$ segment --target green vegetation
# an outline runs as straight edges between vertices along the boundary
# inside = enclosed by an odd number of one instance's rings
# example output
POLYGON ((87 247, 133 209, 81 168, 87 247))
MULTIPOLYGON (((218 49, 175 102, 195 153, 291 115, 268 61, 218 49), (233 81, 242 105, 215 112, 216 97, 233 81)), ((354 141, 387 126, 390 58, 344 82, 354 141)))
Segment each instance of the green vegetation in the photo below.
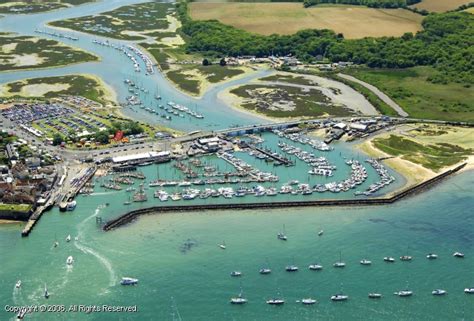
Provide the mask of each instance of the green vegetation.
POLYGON ((184 74, 183 74, 181 70, 172 70, 167 73, 167 77, 172 81, 177 84, 180 88, 188 92, 195 94, 199 94, 200 92, 200 84, 199 80, 195 80, 184 74))
MULTIPOLYGON (((430 67, 415 67, 406 69, 368 69, 358 68, 348 69, 343 72, 350 74, 359 79, 369 83, 375 86, 387 94, 403 108, 411 117, 418 118, 474 122, 474 92, 471 87, 452 82, 447 84, 434 84, 428 80, 436 74, 435 70, 430 67)), ((388 109, 384 107, 381 111, 387 113, 388 109)), ((358 91, 363 92, 363 90, 354 85, 358 91)))
POLYGON ((287 75, 280 74, 276 75, 268 76, 266 77, 258 79, 262 81, 277 82, 283 82, 302 85, 307 86, 312 86, 317 85, 312 81, 306 78, 299 76, 287 75))
POLYGON ((25 212, 29 212, 32 207, 32 205, 30 204, 10 204, 0 203, 0 211, 6 211, 25 212))
POLYGON ((456 164, 466 159, 466 157, 472 154, 473 150, 460 147, 460 146, 447 143, 440 143, 425 145, 416 142, 396 135, 391 135, 387 138, 377 138, 373 140, 374 145, 379 149, 388 154, 395 156, 400 156, 404 159, 421 165, 432 170, 438 171, 439 169, 456 164))
POLYGON ((217 83, 224 80, 234 77, 245 72, 241 69, 217 65, 209 65, 207 66, 198 66, 197 68, 201 74, 203 74, 209 82, 213 83, 217 83))
POLYGON ((30 1, 20 1, 0 0, 0 13, 15 14, 22 14, 43 12, 68 7, 72 5, 78 5, 89 2, 93 2, 96 0, 52 0, 30 1))
POLYGON ((282 86, 271 86, 255 84, 251 84, 238 87, 230 91, 233 94, 244 99, 241 107, 258 112, 271 117, 318 117, 330 115, 333 116, 344 116, 353 115, 352 111, 343 107, 332 105, 327 97, 318 90, 314 89, 306 90, 298 87, 282 86))
POLYGON ((320 55, 334 62, 343 61, 351 61, 357 64, 366 64, 370 67, 389 68, 403 68, 417 66, 433 66, 436 71, 429 80, 436 83, 458 82, 468 84, 474 83, 474 64, 470 63, 474 58, 474 16, 465 12, 454 12, 439 14, 433 14, 425 17, 422 23, 424 30, 419 32, 415 35, 408 33, 400 38, 387 37, 379 38, 368 38, 349 40, 344 39, 342 34, 336 34, 329 30, 304 30, 292 35, 275 35, 265 36, 254 34, 228 26, 213 20, 207 21, 193 21, 188 17, 186 2, 181 2, 177 9, 183 24, 182 31, 186 37, 186 50, 190 53, 199 53, 209 56, 225 56, 252 55, 260 57, 273 54, 282 56, 292 54, 304 61, 312 61, 320 55))
POLYGON ((162 49, 163 46, 156 44, 140 43, 139 45, 147 50, 155 59, 160 69, 163 71, 169 70, 169 65, 168 60, 170 57, 169 55, 165 53, 162 49))
POLYGON ((421 2, 421 0, 303 0, 303 5, 306 7, 322 4, 341 4, 360 5, 367 6, 373 8, 405 8, 409 5, 415 4, 421 2))
POLYGON ((94 78, 89 77, 85 75, 68 75, 64 76, 60 76, 40 78, 35 78, 9 83, 5 85, 8 95, 14 97, 22 98, 25 96, 22 90, 25 86, 32 85, 40 85, 45 84, 56 85, 66 84, 70 86, 66 89, 57 91, 51 91, 47 92, 41 97, 36 97, 26 96, 33 98, 52 98, 64 95, 81 96, 98 102, 105 105, 106 104, 111 103, 106 96, 106 93, 102 84, 100 83, 94 78))
POLYGON ((102 13, 98 15, 90 16, 51 22, 52 26, 67 28, 79 31, 118 39, 129 40, 141 40, 145 38, 137 33, 141 33, 146 34, 157 29, 166 29, 169 24, 166 18, 167 13, 175 7, 170 3, 149 2, 147 3, 124 6, 111 11, 102 13), (129 32, 135 32, 132 34, 129 32))
POLYGON ((0 36, 0 71, 6 71, 26 69, 53 67, 71 64, 98 60, 98 57, 85 51, 79 50, 53 40, 43 39, 27 36, 16 36, 8 34, 0 36))

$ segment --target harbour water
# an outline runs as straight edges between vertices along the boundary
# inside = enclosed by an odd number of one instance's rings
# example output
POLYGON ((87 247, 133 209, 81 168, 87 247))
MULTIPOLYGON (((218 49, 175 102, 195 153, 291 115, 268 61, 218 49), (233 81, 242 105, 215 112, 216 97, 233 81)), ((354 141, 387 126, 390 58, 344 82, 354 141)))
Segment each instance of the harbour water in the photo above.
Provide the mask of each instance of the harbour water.
MULTIPOLYGON (((347 320, 474 320, 474 296, 462 293, 464 288, 474 286, 474 219, 472 215, 474 180, 473 172, 465 172, 449 179, 427 192, 385 207, 335 208, 309 208, 254 211, 196 212, 145 216, 124 227, 106 233, 95 223, 98 217, 107 220, 134 208, 159 203, 152 197, 153 189, 147 190, 149 202, 123 206, 128 194, 124 191, 109 191, 97 187, 92 195, 78 197, 76 211, 62 213, 56 208, 46 213, 28 238, 20 238, 21 224, 0 225, 0 320, 14 319, 14 314, 4 312, 3 305, 63 304, 68 309, 70 305, 137 305, 137 313, 37 313, 26 316, 28 320, 347 320), (243 306, 230 306, 229 299, 239 293, 241 287, 249 303, 243 306), (138 286, 124 287, 118 283, 123 276, 139 278, 138 286), (349 297, 348 302, 331 302, 329 297, 342 289, 349 297), (287 302, 281 307, 268 306, 264 301, 276 296, 282 296, 287 302), (392 293, 407 288, 407 282, 414 295, 408 298, 399 298, 392 293), (311 296, 319 301, 314 306, 305 306, 295 301, 311 296), (449 295, 434 298, 430 292, 437 288, 447 289, 449 295), (284 226, 289 239, 285 242, 277 240, 276 235, 284 226), (309 271, 307 266, 317 261, 325 267, 322 271, 309 271), (335 270, 332 265, 341 255, 347 267, 335 270), (367 294, 374 291, 384 294, 382 300, 368 300, 367 294), (285 266, 293 263, 300 267, 297 273, 284 272, 285 266), (272 269, 271 275, 259 275, 258 270, 266 264, 272 269), (383 262, 383 256, 393 256, 398 260, 393 265, 383 262), (404 263, 397 259, 402 255, 413 255, 413 261, 404 263), (363 257, 372 260, 372 266, 362 266, 358 263, 363 257), (439 254, 439 259, 430 261, 424 257, 431 252, 439 254), (456 250, 466 254, 464 260, 451 257, 456 250), (243 277, 231 278, 230 271, 243 271, 243 277), (66 267, 67 256, 74 256, 74 266, 66 267), (47 301, 43 296, 45 283, 51 296, 47 301), (19 278, 22 282, 21 289, 14 289, 19 278), (218 247, 224 240, 227 247, 224 251, 218 247), (316 235, 321 228, 326 232, 321 236, 316 235), (64 241, 69 234, 73 237, 70 242, 64 241)), ((236 123, 249 124, 263 122, 259 118, 237 111, 228 118, 229 108, 217 99, 217 92, 232 84, 243 83, 249 79, 242 79, 213 88, 200 99, 191 98, 175 90, 159 73, 139 80, 153 95, 157 87, 165 102, 171 100, 196 109, 206 116, 191 123, 178 119, 166 125, 183 130, 224 128, 236 123)), ((126 96, 123 80, 134 72, 122 55, 93 44, 94 36, 70 32, 81 39, 66 42, 97 54, 103 59, 99 62, 44 70, 1 73, 1 82, 78 72, 96 74, 116 90, 121 100, 126 96)), ((107 11, 119 6, 140 1, 101 1, 71 9, 28 16, 8 16, 0 19, 0 29, 33 35, 36 28, 46 29, 45 22, 107 11)), ((307 182, 307 169, 297 160, 297 166, 279 169, 280 183, 296 178, 311 185, 346 178, 349 171, 343 157, 364 160, 349 144, 337 143, 335 152, 321 153, 339 168, 331 178, 313 177, 307 182)), ((239 151, 238 156, 266 171, 273 171, 272 166, 239 151)), ((136 118, 161 122, 140 109, 126 109, 126 113, 136 118)), ((178 176, 168 164, 159 165, 160 177, 174 179, 178 176)), ((153 165, 141 168, 150 181, 157 176, 157 167, 153 165)), ((377 180, 372 168, 365 164, 370 175, 364 187, 377 180)), ((392 173, 397 178, 391 189, 399 187, 405 182, 398 174, 392 173)), ((278 137, 266 134, 267 141, 275 146, 278 137)), ((331 195, 331 197, 345 197, 354 191, 331 195)), ((225 169, 223 161, 213 159, 225 169)))

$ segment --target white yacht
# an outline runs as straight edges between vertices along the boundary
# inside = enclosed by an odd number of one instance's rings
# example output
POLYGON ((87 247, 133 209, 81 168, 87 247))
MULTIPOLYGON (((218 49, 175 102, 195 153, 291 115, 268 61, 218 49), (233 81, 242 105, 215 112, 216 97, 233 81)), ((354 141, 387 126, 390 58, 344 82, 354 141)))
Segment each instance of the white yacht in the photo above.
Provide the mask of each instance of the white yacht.
POLYGON ((432 259, 436 259, 438 258, 437 254, 431 253, 429 253, 426 257, 431 260, 432 259))
POLYGON ((392 257, 384 257, 384 261, 387 262, 391 263, 395 262, 395 259, 392 257))
POLYGON ((284 299, 274 298, 272 299, 270 299, 266 301, 267 304, 274 305, 281 305, 285 303, 284 299))
POLYGON ((324 230, 320 230, 318 233, 318 236, 322 236, 324 232, 324 230))
POLYGON ((318 302, 314 299, 310 298, 303 298, 301 301, 302 304, 307 305, 311 305, 316 303, 318 302))
POLYGON ((242 272, 238 271, 232 271, 230 275, 233 277, 238 277, 242 276, 242 272))
POLYGON ((121 281, 120 282, 121 285, 134 285, 138 284, 138 279, 129 277, 122 277, 121 281))
POLYGON ((394 293, 394 294, 399 296, 402 297, 406 297, 411 296, 413 295, 413 291, 407 290, 403 290, 399 291, 394 293))
POLYGON ((66 242, 70 242, 71 240, 71 235, 68 235, 66 238, 66 242))
POLYGON ((226 249, 226 245, 224 240, 222 244, 219 244, 219 247, 224 250, 226 249))
POLYGON ((370 299, 377 299, 382 298, 382 294, 378 293, 369 293, 368 296, 370 299))
POLYGON ((307 267, 311 270, 322 270, 323 268, 323 266, 317 263, 313 263, 315 264, 311 264, 307 267))
POLYGON ((261 268, 259 271, 260 274, 269 274, 271 273, 271 269, 269 268, 261 268))
POLYGON ((412 256, 404 255, 400 257, 400 260, 403 261, 410 261, 412 260, 412 256))
POLYGON ((453 256, 459 258, 464 258, 464 253, 459 252, 455 252, 454 254, 453 252, 453 256))
POLYGON ((21 280, 18 280, 15 285, 16 288, 20 288, 21 286, 21 282, 22 284, 21 280))
POLYGON ((294 272, 298 271, 298 267, 294 265, 289 265, 285 267, 285 270, 288 272, 294 272))
POLYGON ((47 300, 48 299, 50 295, 47 289, 47 287, 45 283, 44 292, 44 296, 47 300))
POLYGON ((68 265, 72 265, 74 262, 74 260, 72 256, 68 256, 67 261, 66 259, 66 264, 68 265))
POLYGON ((447 294, 447 291, 442 289, 436 289, 432 291, 432 294, 436 296, 441 296, 447 294))
POLYGON ((372 263, 370 260, 366 259, 362 259, 360 262, 361 265, 371 265, 372 263))
POLYGON ((339 261, 336 262, 332 265, 336 268, 344 268, 346 264, 344 264, 346 263, 342 261, 342 254, 340 251, 340 257, 339 261))
POLYGON ((474 294, 474 287, 470 287, 472 288, 465 288, 464 291, 466 294, 474 294))
POLYGON ((341 294, 337 294, 332 296, 331 295, 331 300, 334 301, 344 301, 348 299, 349 297, 347 295, 341 294))
POLYGON ((247 303, 247 299, 243 298, 242 289, 237 297, 233 297, 230 299, 230 303, 233 304, 241 305, 247 303))

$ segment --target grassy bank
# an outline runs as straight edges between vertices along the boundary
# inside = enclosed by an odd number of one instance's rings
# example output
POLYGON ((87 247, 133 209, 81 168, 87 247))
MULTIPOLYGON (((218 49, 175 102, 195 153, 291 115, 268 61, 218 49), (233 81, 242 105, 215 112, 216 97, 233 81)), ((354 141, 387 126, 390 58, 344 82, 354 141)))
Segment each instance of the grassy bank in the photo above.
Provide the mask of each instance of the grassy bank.
POLYGON ((457 83, 435 84, 428 81, 436 72, 432 67, 416 67, 405 69, 355 69, 345 70, 345 72, 357 78, 375 86, 392 98, 412 117, 417 118, 446 120, 474 122, 474 90, 468 85, 464 85, 457 83))
POLYGON ((72 64, 90 61, 95 61, 99 59, 97 56, 89 53, 66 45, 53 40, 39 38, 27 36, 16 36, 8 34, 0 35, 0 71, 6 71, 30 69, 62 66, 72 64))
POLYGON ((396 156, 400 156, 404 159, 423 166, 424 167, 432 170, 437 171, 444 167, 456 164, 464 160, 473 153, 473 149, 467 149, 454 144, 444 143, 421 144, 410 139, 395 135, 390 135, 389 137, 373 139, 373 143, 376 148, 390 155, 396 156))
POLYGON ((4 212, 8 211, 21 212, 28 212, 32 207, 32 205, 30 204, 10 204, 0 203, 0 211, 4 211, 4 212))

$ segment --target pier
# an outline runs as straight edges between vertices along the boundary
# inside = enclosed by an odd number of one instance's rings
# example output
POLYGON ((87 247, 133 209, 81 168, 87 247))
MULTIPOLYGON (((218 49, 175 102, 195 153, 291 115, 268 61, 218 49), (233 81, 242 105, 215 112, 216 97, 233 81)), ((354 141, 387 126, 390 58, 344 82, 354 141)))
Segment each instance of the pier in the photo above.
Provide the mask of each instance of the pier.
POLYGON ((126 224, 132 221, 140 215, 149 214, 155 212, 161 213, 199 211, 206 210, 263 209, 298 207, 335 206, 363 206, 386 205, 391 204, 411 195, 413 195, 430 187, 465 167, 468 163, 464 163, 456 167, 440 174, 426 181, 399 192, 389 197, 362 199, 321 200, 269 202, 247 203, 212 204, 190 205, 156 206, 131 211, 114 219, 107 222, 102 229, 106 232, 126 224))
POLYGON ((294 163, 289 160, 275 155, 271 153, 264 149, 251 145, 249 145, 249 147, 271 158, 278 162, 279 164, 289 166, 294 165, 292 164, 294 163))

